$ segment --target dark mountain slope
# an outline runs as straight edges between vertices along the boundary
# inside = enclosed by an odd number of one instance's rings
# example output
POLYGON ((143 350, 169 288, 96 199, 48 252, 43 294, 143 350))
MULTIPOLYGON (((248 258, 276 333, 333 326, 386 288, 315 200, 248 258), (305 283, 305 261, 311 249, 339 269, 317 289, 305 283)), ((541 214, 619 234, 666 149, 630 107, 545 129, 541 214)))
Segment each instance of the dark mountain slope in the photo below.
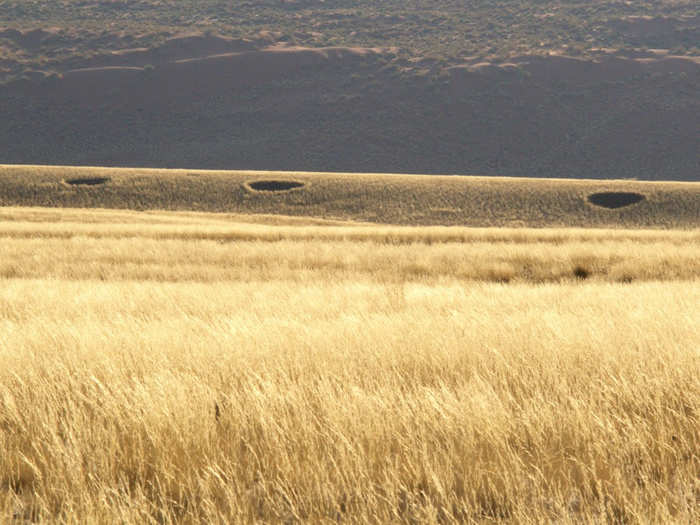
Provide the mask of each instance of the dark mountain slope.
POLYGON ((257 0, 234 2, 211 0, 164 2, 160 0, 5 0, 0 7, 0 162, 131 165, 218 168, 474 173, 525 176, 700 180, 700 15, 695 1, 592 2, 505 0, 257 0))
POLYGON ((16 81, 0 88, 2 162, 9 163, 41 163, 181 167, 427 173, 472 173, 519 176, 699 180, 700 98, 700 63, 691 57, 626 58, 604 55, 594 59, 531 56, 511 57, 508 62, 490 63, 475 59, 451 66, 401 60, 390 50, 359 48, 303 48, 278 45, 187 59, 179 58, 144 67, 126 57, 121 63, 70 69, 60 74, 16 81))

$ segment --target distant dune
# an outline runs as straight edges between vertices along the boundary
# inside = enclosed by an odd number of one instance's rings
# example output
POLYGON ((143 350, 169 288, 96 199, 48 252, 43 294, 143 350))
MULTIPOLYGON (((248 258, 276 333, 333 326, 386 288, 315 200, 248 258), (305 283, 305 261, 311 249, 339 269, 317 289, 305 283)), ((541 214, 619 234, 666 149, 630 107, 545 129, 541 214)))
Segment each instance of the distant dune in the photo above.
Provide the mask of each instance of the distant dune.
MULTIPOLYGON (((404 58, 391 48, 294 46, 266 32, 246 40, 200 33, 171 37, 152 47, 125 47, 82 59, 74 57, 56 65, 53 73, 34 71, 0 88, 2 162, 226 169, 265 169, 319 171, 438 173, 575 178, 633 178, 651 180, 700 180, 700 56, 674 56, 667 49, 629 54, 602 48, 595 58, 572 57, 561 54, 512 56, 505 59, 474 57, 448 64, 426 57, 404 58)), ((0 32, 21 46, 44 45, 66 37, 53 29, 0 32)))

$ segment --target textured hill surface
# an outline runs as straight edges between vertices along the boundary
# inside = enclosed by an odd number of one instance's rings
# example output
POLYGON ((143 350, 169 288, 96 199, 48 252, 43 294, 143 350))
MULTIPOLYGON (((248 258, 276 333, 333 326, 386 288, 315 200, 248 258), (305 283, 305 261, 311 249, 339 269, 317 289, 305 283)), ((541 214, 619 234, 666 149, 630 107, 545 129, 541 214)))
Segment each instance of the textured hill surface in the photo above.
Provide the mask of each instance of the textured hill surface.
POLYGON ((0 6, 0 104, 0 162, 198 168, 468 174, 573 178, 635 178, 651 180, 700 180, 700 20, 694 2, 636 2, 632 6, 603 1, 584 5, 561 2, 425 2, 315 1, 222 3, 210 1, 167 4, 150 0, 102 2, 7 1, 0 6))
POLYGON ((700 183, 530 179, 487 177, 275 172, 81 168, 0 165, 0 206, 31 206, 77 208, 104 208, 142 210, 179 210, 301 217, 328 220, 407 225, 437 225, 563 227, 700 228, 700 183))

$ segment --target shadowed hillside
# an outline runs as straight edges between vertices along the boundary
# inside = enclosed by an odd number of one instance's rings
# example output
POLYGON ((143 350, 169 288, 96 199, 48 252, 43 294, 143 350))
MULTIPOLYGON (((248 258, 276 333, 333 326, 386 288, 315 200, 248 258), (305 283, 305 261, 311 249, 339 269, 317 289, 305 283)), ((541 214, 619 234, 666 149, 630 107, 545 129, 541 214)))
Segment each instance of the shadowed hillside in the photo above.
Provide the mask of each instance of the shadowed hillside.
POLYGON ((589 4, 495 0, 488 2, 348 2, 244 2, 234 7, 213 1, 172 5, 149 0, 131 2, 36 1, 0 5, 0 19, 8 22, 0 31, 0 162, 189 168, 466 174, 569 178, 633 178, 651 180, 700 180, 700 57, 697 9, 689 2, 664 3, 641 1, 625 7, 608 1, 589 4))

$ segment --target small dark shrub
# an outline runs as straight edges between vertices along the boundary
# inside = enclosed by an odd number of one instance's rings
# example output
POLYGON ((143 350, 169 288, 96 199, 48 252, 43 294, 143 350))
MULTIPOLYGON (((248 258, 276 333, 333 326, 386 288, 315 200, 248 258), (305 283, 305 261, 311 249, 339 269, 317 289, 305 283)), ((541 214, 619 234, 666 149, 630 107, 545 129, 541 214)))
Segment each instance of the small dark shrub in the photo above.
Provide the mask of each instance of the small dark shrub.
POLYGON ((590 274, 589 270, 581 266, 576 266, 573 270, 573 275, 578 279, 583 280, 587 279, 590 275, 590 274))

